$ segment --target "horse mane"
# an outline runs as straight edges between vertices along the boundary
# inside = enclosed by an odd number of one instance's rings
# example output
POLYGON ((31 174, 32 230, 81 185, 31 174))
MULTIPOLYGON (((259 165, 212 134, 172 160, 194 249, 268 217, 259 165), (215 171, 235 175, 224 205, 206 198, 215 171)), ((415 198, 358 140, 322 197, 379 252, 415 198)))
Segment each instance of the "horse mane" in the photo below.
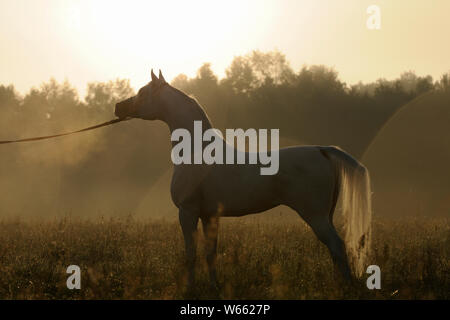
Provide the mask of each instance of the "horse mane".
POLYGON ((180 94, 188 100, 191 101, 193 101, 197 103, 199 102, 193 97, 195 96, 189 95, 188 95, 182 91, 170 85, 169 86, 170 88, 176 92, 180 94))

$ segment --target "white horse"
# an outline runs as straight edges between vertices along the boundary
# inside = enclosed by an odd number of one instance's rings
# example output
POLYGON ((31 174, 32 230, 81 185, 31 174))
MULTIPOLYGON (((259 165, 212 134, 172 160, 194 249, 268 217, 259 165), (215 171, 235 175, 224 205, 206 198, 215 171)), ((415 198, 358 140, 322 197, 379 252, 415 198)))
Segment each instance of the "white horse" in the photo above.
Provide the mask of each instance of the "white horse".
MULTIPOLYGON (((201 219, 206 241, 206 252, 211 284, 216 287, 217 281, 215 265, 219 216, 240 216, 264 211, 280 205, 286 205, 295 210, 312 229, 318 239, 328 247, 334 264, 346 280, 351 280, 351 273, 347 257, 348 252, 356 274, 361 276, 370 247, 371 201, 370 181, 367 169, 350 155, 337 147, 329 146, 297 146, 279 149, 279 172, 274 175, 260 175, 261 164, 183 164, 175 165, 171 185, 172 200, 179 210, 179 219, 184 237, 187 260, 188 288, 194 283, 194 271, 197 245, 196 238, 198 220, 201 219), (343 211, 346 218, 346 228, 345 245, 333 226, 333 215, 339 195, 341 195, 343 211)), ((160 71, 159 80, 151 70, 152 81, 140 89, 137 95, 117 104, 115 113, 119 118, 130 117, 152 120, 162 120, 167 124, 171 132, 180 128, 187 129, 193 137, 194 121, 202 121, 203 131, 212 127, 204 110, 195 100, 166 83, 160 71)))

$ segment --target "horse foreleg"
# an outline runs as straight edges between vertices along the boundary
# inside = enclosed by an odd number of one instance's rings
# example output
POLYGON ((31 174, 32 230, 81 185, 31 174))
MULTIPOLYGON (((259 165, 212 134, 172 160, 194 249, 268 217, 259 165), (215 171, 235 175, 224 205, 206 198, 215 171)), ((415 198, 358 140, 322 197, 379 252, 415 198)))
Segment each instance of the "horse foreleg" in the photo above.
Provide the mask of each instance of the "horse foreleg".
POLYGON ((197 243, 197 233, 198 215, 191 211, 183 209, 179 209, 179 218, 181 226, 183 233, 185 244, 186 257, 187 275, 187 285, 188 289, 191 289, 194 283, 195 279, 195 266, 197 243))
POLYGON ((202 222, 205 239, 206 258, 208 266, 210 281, 211 285, 214 289, 218 289, 217 277, 216 268, 217 244, 218 234, 218 225, 219 217, 210 217, 208 218, 202 218, 202 222))

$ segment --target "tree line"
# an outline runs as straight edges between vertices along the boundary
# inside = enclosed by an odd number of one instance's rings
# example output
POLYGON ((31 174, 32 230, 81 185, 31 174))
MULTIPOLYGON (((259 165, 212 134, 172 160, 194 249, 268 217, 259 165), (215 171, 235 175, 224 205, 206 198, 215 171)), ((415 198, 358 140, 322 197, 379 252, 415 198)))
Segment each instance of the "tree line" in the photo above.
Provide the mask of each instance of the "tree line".
MULTIPOLYGON (((430 90, 450 90, 450 73, 445 73, 436 81, 430 76, 418 76, 412 71, 405 72, 393 80, 380 79, 372 83, 347 84, 340 79, 336 70, 322 65, 303 66, 300 70, 294 71, 282 53, 254 51, 246 55, 235 57, 220 80, 208 63, 203 64, 192 79, 182 74, 172 80, 171 85, 195 97, 208 113, 214 126, 222 130, 226 128, 280 128, 280 145, 305 144, 337 145, 359 158, 386 121, 402 106, 430 90)), ((3 212, 15 207, 19 211, 48 208, 58 200, 57 210, 101 208, 130 208, 130 203, 138 201, 154 181, 170 168, 170 142, 162 124, 135 120, 88 133, 35 143, 1 146, 0 151, 0 193, 6 196, 0 207, 3 212)), ((32 88, 23 96, 17 93, 13 85, 0 85, 0 140, 4 140, 50 134, 73 130, 111 119, 115 103, 136 94, 127 79, 88 83, 86 96, 82 98, 68 81, 60 83, 52 79, 37 88, 32 88)))

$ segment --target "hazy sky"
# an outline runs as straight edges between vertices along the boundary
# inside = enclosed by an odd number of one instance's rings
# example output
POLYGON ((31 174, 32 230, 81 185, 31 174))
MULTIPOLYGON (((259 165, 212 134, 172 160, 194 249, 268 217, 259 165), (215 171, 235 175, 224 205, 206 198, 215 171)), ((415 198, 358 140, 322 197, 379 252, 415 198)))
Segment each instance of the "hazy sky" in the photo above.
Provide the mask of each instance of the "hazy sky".
POLYGON ((323 64, 334 67, 340 74, 341 79, 349 83, 373 81, 381 77, 392 79, 404 71, 413 70, 420 75, 431 74, 435 79, 450 69, 450 0, 326 0, 194 1, 173 1, 55 0, 0 0, 0 84, 14 84, 21 93, 53 76, 60 82, 66 78, 82 92, 89 81, 104 81, 118 78, 130 78, 133 86, 137 88, 149 81, 149 68, 162 69, 168 81, 182 72, 192 77, 203 62, 210 62, 215 72, 221 77, 234 56, 244 54, 254 49, 265 51, 277 49, 284 53, 296 71, 304 64, 323 64), (381 30, 369 30, 366 26, 367 6, 377 4, 381 10, 381 30))

